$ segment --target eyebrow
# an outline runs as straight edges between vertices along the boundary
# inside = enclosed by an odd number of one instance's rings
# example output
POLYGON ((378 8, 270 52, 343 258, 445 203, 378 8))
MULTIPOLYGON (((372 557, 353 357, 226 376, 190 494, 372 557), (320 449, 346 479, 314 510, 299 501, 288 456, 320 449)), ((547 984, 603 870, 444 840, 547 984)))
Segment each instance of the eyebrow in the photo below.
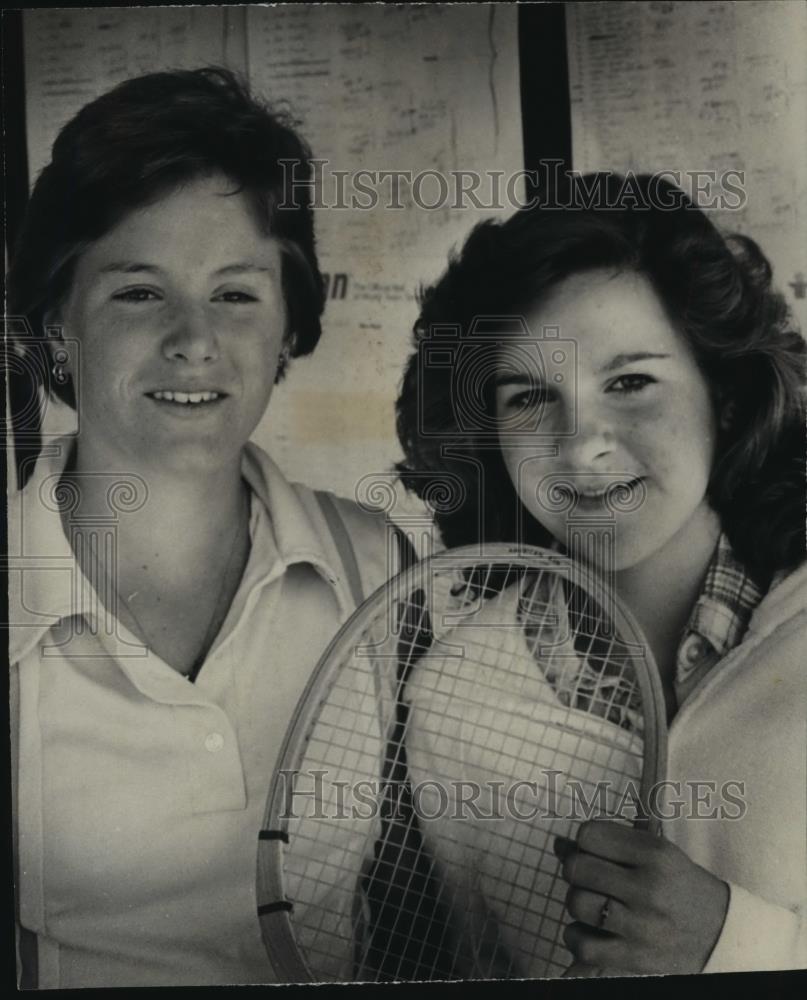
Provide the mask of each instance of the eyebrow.
POLYGON ((130 262, 122 261, 106 264, 98 269, 98 274, 117 273, 135 273, 139 272, 156 273, 160 270, 157 266, 138 262, 130 262))
MULTIPOLYGON (((162 273, 162 269, 156 265, 134 261, 117 261, 104 265, 98 269, 98 274, 121 273, 125 274, 140 273, 147 273, 151 274, 162 273)), ((251 262, 240 262, 224 266, 213 272, 214 276, 225 276, 256 273, 265 273, 272 274, 276 273, 276 268, 261 265, 251 262)))
POLYGON ((671 356, 665 353, 643 352, 634 352, 618 354, 603 366, 599 371, 602 372, 609 372, 634 362, 655 359, 665 359, 671 356))
POLYGON ((243 262, 224 266, 213 273, 220 276, 255 273, 263 273, 272 274, 276 273, 276 268, 257 264, 250 262, 243 262))
MULTIPOLYGON (((671 356, 665 353, 643 352, 620 353, 599 369, 598 373, 613 371, 631 363, 647 360, 660 359, 666 359, 671 356)), ((514 385, 521 386, 525 385, 530 386, 541 384, 541 379, 531 374, 524 372, 509 372, 496 377, 494 381, 494 387, 496 388, 514 385)))

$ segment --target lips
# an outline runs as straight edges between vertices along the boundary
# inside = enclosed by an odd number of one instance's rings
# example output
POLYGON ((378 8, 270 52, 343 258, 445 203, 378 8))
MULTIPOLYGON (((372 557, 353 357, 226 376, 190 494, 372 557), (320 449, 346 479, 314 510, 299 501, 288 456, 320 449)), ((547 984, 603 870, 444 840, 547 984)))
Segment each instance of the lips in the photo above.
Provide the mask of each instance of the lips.
POLYGON ((579 504, 586 504, 599 505, 605 503, 616 503, 619 508, 627 502, 629 506, 633 497, 637 497, 640 490, 644 493, 643 477, 639 476, 633 479, 614 480, 606 485, 595 489, 576 489, 579 504))
POLYGON ((569 493, 574 493, 580 503, 602 503, 608 496, 612 497, 616 494, 625 494, 629 495, 640 487, 643 482, 643 477, 635 477, 630 479, 620 480, 610 479, 603 486, 584 489, 572 484, 567 487, 564 483, 565 491, 569 493))

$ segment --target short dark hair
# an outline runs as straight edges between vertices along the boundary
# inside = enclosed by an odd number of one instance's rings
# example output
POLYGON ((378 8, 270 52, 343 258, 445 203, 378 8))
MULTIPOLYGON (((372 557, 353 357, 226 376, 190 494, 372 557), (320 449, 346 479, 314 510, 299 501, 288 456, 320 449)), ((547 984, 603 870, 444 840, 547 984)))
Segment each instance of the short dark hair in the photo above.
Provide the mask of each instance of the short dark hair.
POLYGON ((740 559, 760 582, 802 560, 805 552, 804 406, 805 342, 794 327, 784 298, 773 289, 771 266, 756 243, 746 236, 725 237, 681 190, 654 175, 637 175, 630 205, 615 201, 626 180, 615 173, 583 176, 584 188, 606 191, 599 205, 582 206, 567 190, 545 192, 540 203, 503 221, 486 221, 476 226, 439 281, 420 292, 420 314, 414 328, 415 351, 407 365, 397 405, 397 429, 406 459, 398 466, 404 484, 422 497, 438 494, 448 472, 463 483, 463 501, 435 515, 447 546, 480 541, 523 541, 546 546, 551 536, 522 508, 497 447, 483 447, 480 434, 456 419, 457 365, 424 365, 420 350, 436 328, 454 328, 461 343, 479 316, 525 315, 555 286, 571 275, 595 268, 639 272, 649 280, 676 326, 683 333, 711 389, 715 406, 733 402, 733 418, 719 436, 707 496, 740 559), (445 454, 449 441, 455 457, 445 454))
MULTIPOLYGON (((155 73, 125 81, 81 109, 62 129, 54 142, 51 161, 41 172, 34 187, 8 275, 8 314, 25 318, 36 338, 44 337, 44 316, 69 293, 76 261, 83 250, 118 224, 129 212, 150 203, 194 177, 223 173, 248 198, 260 226, 279 240, 283 251, 282 284, 289 322, 287 334, 291 357, 309 354, 321 335, 320 319, 324 306, 324 286, 316 255, 309 182, 311 178, 311 152, 295 130, 291 118, 259 101, 237 75, 220 67, 155 73)), ((71 383, 59 384, 48 380, 47 388, 66 403, 75 405, 71 383)), ((49 371, 46 360, 33 368, 49 371)))

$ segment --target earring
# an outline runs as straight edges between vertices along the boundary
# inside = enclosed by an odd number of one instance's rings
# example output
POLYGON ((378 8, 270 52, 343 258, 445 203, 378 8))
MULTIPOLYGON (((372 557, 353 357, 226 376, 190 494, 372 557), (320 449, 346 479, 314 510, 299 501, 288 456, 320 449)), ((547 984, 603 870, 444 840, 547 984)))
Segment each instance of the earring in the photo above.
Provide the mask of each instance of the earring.
POLYGON ((736 403, 733 401, 728 401, 723 408, 720 417, 720 424, 721 430, 726 431, 730 429, 734 422, 736 414, 736 403))
POLYGON ((284 345, 279 355, 278 360, 276 374, 276 381, 278 381, 284 376, 290 360, 290 350, 288 345, 284 345))

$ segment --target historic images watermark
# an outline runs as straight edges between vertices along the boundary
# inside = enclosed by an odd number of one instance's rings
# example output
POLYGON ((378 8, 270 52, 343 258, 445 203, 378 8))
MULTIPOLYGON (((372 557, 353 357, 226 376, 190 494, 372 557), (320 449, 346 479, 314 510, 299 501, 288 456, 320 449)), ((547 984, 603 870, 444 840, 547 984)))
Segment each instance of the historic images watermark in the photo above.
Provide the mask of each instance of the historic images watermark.
POLYGON ((424 211, 452 210, 511 211, 539 206, 545 210, 594 209, 658 209, 669 212, 689 205, 700 210, 741 211, 747 202, 744 170, 666 169, 654 172, 646 189, 638 182, 638 174, 631 170, 619 175, 623 180, 617 189, 607 184, 607 172, 591 175, 563 169, 563 161, 556 159, 539 160, 539 167, 508 172, 501 170, 390 169, 386 168, 337 169, 329 159, 311 159, 304 164, 298 159, 280 159, 284 177, 284 197, 278 209, 299 209, 303 191, 314 209, 369 211, 379 209, 402 211, 413 208, 424 211))
POLYGON ((652 785, 645 796, 636 781, 607 779, 585 782, 565 776, 563 770, 539 769, 534 779, 510 781, 493 779, 485 781, 428 779, 414 782, 391 782, 368 778, 356 781, 335 779, 327 769, 311 769, 306 771, 282 770, 277 774, 285 807, 279 818, 346 821, 385 818, 405 821, 413 815, 420 821, 469 821, 473 822, 562 820, 585 821, 598 817, 632 821, 652 817, 664 821, 683 819, 710 820, 740 820, 746 815, 745 783, 740 780, 715 781, 690 779, 686 781, 663 780, 652 785))

